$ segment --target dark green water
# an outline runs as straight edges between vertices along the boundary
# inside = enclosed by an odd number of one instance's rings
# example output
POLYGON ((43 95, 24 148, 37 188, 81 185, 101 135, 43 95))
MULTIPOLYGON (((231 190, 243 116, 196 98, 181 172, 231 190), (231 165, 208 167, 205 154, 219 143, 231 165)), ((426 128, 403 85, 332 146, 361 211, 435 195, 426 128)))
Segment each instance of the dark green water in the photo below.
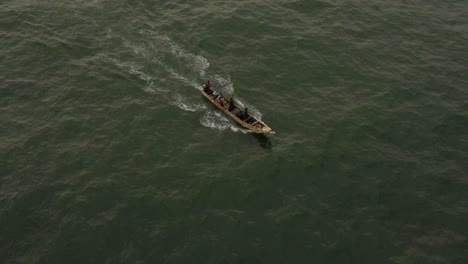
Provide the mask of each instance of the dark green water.
POLYGON ((468 15, 468 2, 461 0, 437 1, 314 1, 257 0, 243 1, 70 1, 1 0, 0 11, 0 263, 424 263, 468 263, 468 15), (249 134, 216 110, 195 88, 209 78, 216 88, 235 96, 278 132, 273 138, 249 134))

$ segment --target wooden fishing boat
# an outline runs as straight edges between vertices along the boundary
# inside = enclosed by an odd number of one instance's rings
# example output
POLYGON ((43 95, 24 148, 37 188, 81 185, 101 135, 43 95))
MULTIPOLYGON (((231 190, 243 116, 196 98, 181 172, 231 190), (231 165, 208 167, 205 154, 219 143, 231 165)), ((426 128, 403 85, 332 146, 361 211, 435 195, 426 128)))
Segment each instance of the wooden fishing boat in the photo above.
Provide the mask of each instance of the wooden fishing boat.
POLYGON ((276 134, 267 124, 251 115, 245 115, 245 109, 241 109, 236 103, 234 106, 230 106, 230 103, 225 98, 221 99, 219 96, 219 93, 210 88, 211 92, 208 93, 204 91, 203 86, 199 90, 203 95, 219 109, 233 119, 244 128, 248 129, 253 132, 260 134, 276 134))

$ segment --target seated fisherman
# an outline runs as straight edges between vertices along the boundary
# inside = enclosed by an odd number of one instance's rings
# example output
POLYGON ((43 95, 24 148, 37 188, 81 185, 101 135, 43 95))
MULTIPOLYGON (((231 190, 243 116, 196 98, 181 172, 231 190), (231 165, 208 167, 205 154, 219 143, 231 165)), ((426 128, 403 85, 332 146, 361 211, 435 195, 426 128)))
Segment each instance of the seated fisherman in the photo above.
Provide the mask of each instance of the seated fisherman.
POLYGON ((235 107, 235 103, 233 98, 230 98, 229 101, 229 106, 228 111, 232 111, 235 107))
POLYGON ((215 96, 212 98, 218 101, 219 100, 220 101, 224 98, 223 93, 220 93, 215 95, 213 94, 215 96))
POLYGON ((220 94, 214 95, 216 96, 212 99, 216 99, 216 103, 217 102, 222 105, 223 105, 224 96, 223 93, 218 93, 220 94))
POLYGON ((223 96, 220 100, 221 105, 225 108, 228 108, 228 103, 224 97, 223 96))
POLYGON ((211 90, 211 84, 209 79, 207 82, 207 83, 204 84, 203 87, 204 92, 208 94, 209 95, 213 94, 213 92, 215 91, 211 90))

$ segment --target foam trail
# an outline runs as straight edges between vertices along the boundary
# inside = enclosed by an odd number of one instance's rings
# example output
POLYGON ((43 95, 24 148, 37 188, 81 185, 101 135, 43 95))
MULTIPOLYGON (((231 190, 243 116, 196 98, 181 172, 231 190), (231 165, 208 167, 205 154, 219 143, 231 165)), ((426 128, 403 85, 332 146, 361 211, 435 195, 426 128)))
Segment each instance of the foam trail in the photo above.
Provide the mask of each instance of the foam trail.
MULTIPOLYGON (((235 90, 232 82, 230 76, 224 77, 216 73, 210 77, 206 75, 210 64, 208 60, 202 56, 191 53, 186 50, 166 36, 156 36, 157 41, 146 46, 138 45, 134 45, 127 40, 123 38, 123 44, 128 48, 136 55, 146 57, 153 57, 151 61, 157 64, 171 76, 185 84, 199 90, 201 83, 195 78, 190 78, 194 73, 199 75, 202 79, 212 79, 214 82, 215 89, 234 97, 240 106, 248 107, 251 114, 260 119, 262 115, 255 106, 240 98, 234 95, 235 90), (165 60, 172 61, 175 57, 175 63, 178 64, 182 71, 179 71, 169 65, 165 60)), ((168 88, 161 87, 156 89, 154 86, 154 79, 143 71, 143 67, 136 65, 122 63, 114 59, 111 59, 117 66, 136 76, 145 81, 148 84, 142 89, 146 92, 151 93, 169 92, 168 88)), ((182 93, 177 93, 175 97, 169 102, 183 110, 193 112, 203 110, 200 104, 188 104, 182 93)), ((231 130, 236 130, 238 127, 232 127, 231 130)), ((175 94, 173 89, 171 95, 175 94)))
POLYGON ((121 62, 116 59, 112 58, 108 59, 115 65, 119 68, 129 73, 138 77, 142 80, 146 81, 147 85, 142 89, 148 92, 153 93, 157 91, 159 89, 155 89, 154 86, 153 78, 142 70, 143 67, 138 65, 133 65, 135 64, 121 62))
POLYGON ((167 36, 164 36, 159 39, 164 40, 166 45, 167 44, 171 54, 172 54, 178 58, 182 59, 187 65, 191 66, 193 70, 197 71, 200 77, 204 78, 208 69, 210 64, 208 60, 202 56, 193 54, 187 51, 173 41, 167 36))
POLYGON ((177 93, 177 94, 174 95, 174 99, 172 100, 170 100, 170 104, 174 105, 178 107, 183 110, 191 112, 201 111, 207 108, 206 107, 206 106, 200 103, 198 104, 188 103, 182 96, 182 95, 177 93))
POLYGON ((191 86, 197 89, 199 89, 200 84, 197 83, 197 82, 190 80, 187 78, 178 73, 176 70, 168 66, 160 61, 155 59, 155 60, 152 61, 158 64, 165 70, 170 73, 173 77, 181 81, 187 85, 191 86))
MULTIPOLYGON (((153 53, 159 53, 158 57, 153 59, 152 61, 158 64, 175 78, 180 80, 184 83, 197 89, 199 89, 200 83, 198 80, 189 79, 173 68, 164 63, 162 58, 169 54, 173 57, 177 58, 179 62, 183 63, 182 68, 189 71, 187 73, 196 73, 200 78, 205 79, 211 78, 207 74, 210 64, 208 60, 202 56, 191 53, 166 36, 156 36, 157 42, 150 45, 150 48, 153 53)), ((234 86, 228 75, 227 79, 220 75, 216 74, 211 77, 223 92, 227 94, 234 94, 234 86)), ((126 41, 124 41, 124 45, 131 49, 137 55, 151 56, 151 53, 148 53, 148 50, 139 46, 132 45, 126 41)))
POLYGON ((113 34, 112 29, 108 28, 107 28, 106 33, 106 38, 108 39, 112 39, 112 32, 113 34))
POLYGON ((246 133, 250 133, 251 131, 244 129, 232 124, 228 119, 219 112, 208 111, 201 117, 200 122, 201 124, 206 127, 216 129, 222 131, 229 129, 234 132, 240 132, 246 134, 246 133))
POLYGON ((202 78, 203 78, 206 76, 206 72, 210 64, 209 63, 207 59, 201 56, 197 55, 195 58, 195 66, 199 69, 199 73, 202 78))
POLYGON ((214 75, 213 78, 219 86, 220 90, 227 94, 234 94, 234 86, 232 82, 231 81, 229 75, 227 79, 219 75, 214 75))

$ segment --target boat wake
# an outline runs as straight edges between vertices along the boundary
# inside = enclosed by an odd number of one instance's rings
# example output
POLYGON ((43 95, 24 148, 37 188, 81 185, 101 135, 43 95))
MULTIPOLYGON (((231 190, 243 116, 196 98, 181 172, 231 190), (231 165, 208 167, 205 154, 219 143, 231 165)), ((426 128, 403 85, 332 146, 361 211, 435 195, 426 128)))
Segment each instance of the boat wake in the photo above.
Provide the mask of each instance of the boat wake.
POLYGON ((234 132, 244 133, 242 134, 253 133, 249 130, 245 129, 243 129, 234 124, 223 115, 219 112, 215 112, 211 110, 207 110, 204 114, 200 119, 200 123, 204 126, 210 128, 216 129, 221 131, 230 130, 234 132))
POLYGON ((173 99, 173 100, 170 101, 170 104, 178 107, 183 110, 191 112, 195 112, 204 110, 207 108, 206 105, 205 105, 201 103, 191 103, 185 98, 180 94, 176 94, 173 99))
MULTIPOLYGON (((210 65, 209 61, 204 57, 200 55, 194 54, 185 49, 166 36, 158 36, 153 32, 140 30, 139 33, 144 35, 150 42, 146 43, 135 43, 121 36, 106 36, 110 39, 120 39, 127 52, 126 56, 119 56, 119 59, 114 57, 109 59, 111 63, 131 75, 143 80, 146 84, 142 89, 149 94, 156 94, 171 104, 182 110, 191 112, 206 111, 200 120, 201 124, 207 127, 223 130, 229 129, 235 132, 247 133, 248 130, 242 129, 234 125, 225 117, 219 113, 214 113, 209 110, 205 111, 207 108, 206 104, 201 101, 193 102, 194 95, 187 94, 185 87, 191 87, 198 90, 203 80, 210 79, 214 87, 219 91, 229 95, 234 95, 235 91, 234 86, 229 76, 226 77, 219 74, 210 74, 208 70, 210 65), (182 85, 169 87, 168 83, 170 83, 169 79, 178 80, 182 85), (131 59, 133 61, 122 61, 122 57, 131 59)), ((238 103, 249 108, 251 114, 260 119, 262 114, 253 106, 240 98, 235 97, 238 103)), ((114 33, 107 30, 107 35, 114 33)))
POLYGON ((167 52, 177 58, 179 63, 181 62, 192 70, 198 73, 201 78, 205 78, 208 69, 210 64, 208 60, 202 56, 191 53, 184 49, 179 45, 166 36, 158 37, 158 40, 162 41, 160 46, 162 50, 167 52))

